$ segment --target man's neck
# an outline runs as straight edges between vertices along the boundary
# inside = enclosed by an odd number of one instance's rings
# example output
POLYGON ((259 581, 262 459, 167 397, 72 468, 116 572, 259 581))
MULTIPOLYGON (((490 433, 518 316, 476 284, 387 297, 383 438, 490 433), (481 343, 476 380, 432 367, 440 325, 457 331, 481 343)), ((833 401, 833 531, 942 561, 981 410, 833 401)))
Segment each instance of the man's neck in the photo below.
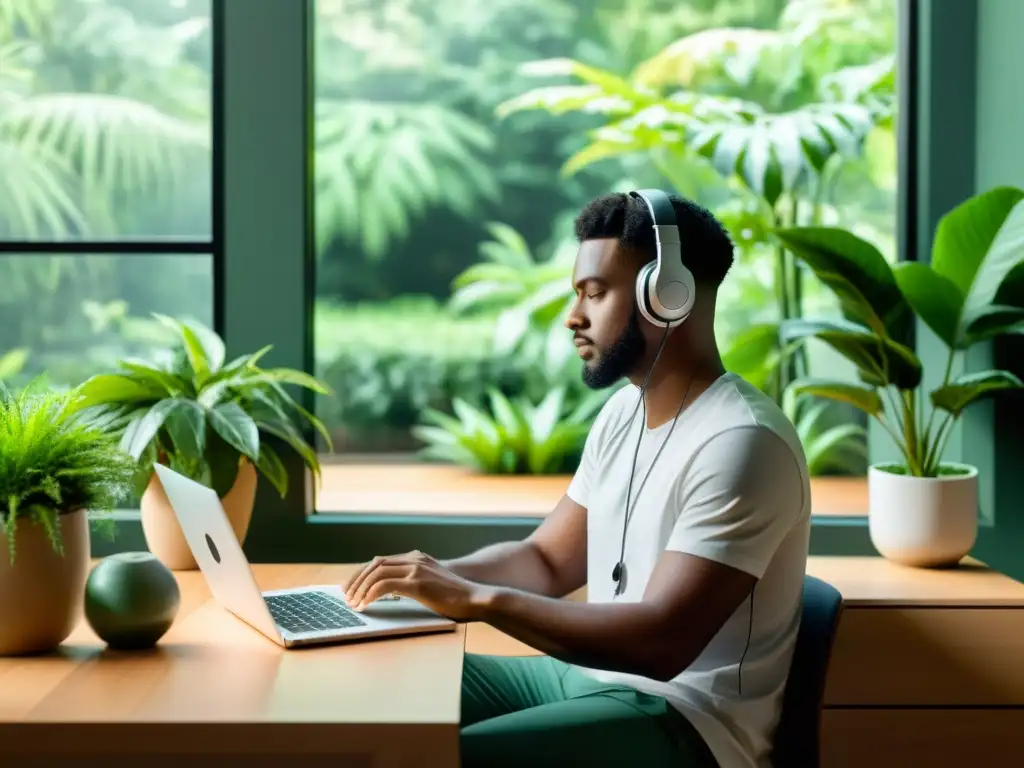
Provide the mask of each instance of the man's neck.
MULTIPOLYGON (((682 406, 683 410, 726 372, 718 352, 689 360, 683 365, 676 365, 662 371, 661 366, 665 360, 664 355, 653 373, 645 394, 646 423, 648 428, 654 429, 673 419, 682 406)), ((637 384, 642 384, 642 379, 637 384)))

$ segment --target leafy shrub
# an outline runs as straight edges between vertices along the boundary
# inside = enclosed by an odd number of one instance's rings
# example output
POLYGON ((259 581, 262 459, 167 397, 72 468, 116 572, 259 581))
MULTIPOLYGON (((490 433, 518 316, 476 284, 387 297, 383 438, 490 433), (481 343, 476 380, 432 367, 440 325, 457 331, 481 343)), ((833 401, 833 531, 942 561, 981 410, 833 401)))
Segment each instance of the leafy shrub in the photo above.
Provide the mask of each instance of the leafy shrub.
POLYGON ((525 360, 495 352, 492 342, 495 319, 493 314, 457 318, 430 297, 407 297, 391 302, 342 307, 319 303, 316 317, 317 374, 336 394, 320 401, 318 413, 341 449, 413 450, 419 446, 410 431, 428 408, 450 413, 452 401, 457 398, 482 406, 489 388, 514 396, 527 393, 536 398, 544 392, 543 377, 525 360))
MULTIPOLYGON (((22 520, 44 527, 56 553, 64 553, 58 517, 84 508, 95 514, 112 508, 129 495, 134 467, 133 460, 119 449, 116 436, 80 418, 70 404, 70 395, 43 391, 32 385, 15 395, 0 385, 0 521, 6 534, 11 565, 15 560, 17 527, 22 520)), ((110 519, 102 519, 100 525, 111 523, 110 519)))

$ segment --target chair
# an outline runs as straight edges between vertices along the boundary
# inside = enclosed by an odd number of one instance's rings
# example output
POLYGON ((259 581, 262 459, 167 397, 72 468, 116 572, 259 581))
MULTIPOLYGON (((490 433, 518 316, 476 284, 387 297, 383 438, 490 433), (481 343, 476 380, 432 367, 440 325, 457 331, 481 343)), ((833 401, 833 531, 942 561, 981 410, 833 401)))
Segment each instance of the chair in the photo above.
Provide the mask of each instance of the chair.
POLYGON ((843 605, 842 596, 834 586, 807 574, 804 580, 801 621, 783 701, 781 717, 776 731, 771 761, 774 768, 820 768, 820 722, 827 672, 835 635, 843 605))

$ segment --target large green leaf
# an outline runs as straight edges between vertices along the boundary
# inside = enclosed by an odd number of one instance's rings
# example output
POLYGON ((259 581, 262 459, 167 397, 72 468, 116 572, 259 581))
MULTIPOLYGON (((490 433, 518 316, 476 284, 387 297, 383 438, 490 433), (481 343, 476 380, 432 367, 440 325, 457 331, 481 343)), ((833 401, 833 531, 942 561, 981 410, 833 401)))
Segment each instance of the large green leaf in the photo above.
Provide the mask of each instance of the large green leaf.
POLYGON ((965 347, 980 341, 1004 334, 1024 332, 1024 309, 1013 306, 1009 306, 998 304, 991 304, 978 311, 964 317, 963 324, 966 328, 966 338, 962 345, 965 347))
POLYGON ((154 389, 159 388, 165 391, 167 395, 172 397, 192 392, 191 382, 167 371, 162 370, 145 361, 121 360, 119 364, 120 368, 142 382, 153 385, 154 389))
POLYGON ((884 409, 883 402, 876 388, 853 383, 813 377, 806 377, 792 382, 788 390, 797 396, 806 395, 820 397, 852 405, 870 415, 875 416, 879 415, 884 409))
POLYGON ((843 229, 824 227, 794 227, 774 230, 774 234, 785 247, 810 267, 817 277, 837 295, 844 316, 848 320, 861 323, 879 335, 887 335, 900 342, 908 339, 913 319, 911 309, 896 282, 892 269, 874 245, 843 229))
POLYGON ((258 370, 256 367, 257 362, 268 352, 274 347, 271 345, 267 345, 254 353, 248 354, 237 357, 219 369, 211 378, 209 383, 218 382, 236 375, 243 371, 248 370, 254 373, 258 370))
POLYGON ((286 468, 277 453, 268 445, 261 445, 260 453, 256 463, 257 468, 271 483, 283 499, 286 495, 288 487, 288 476, 286 468))
POLYGON ((223 440, 238 451, 254 461, 258 460, 260 440, 256 423, 250 415, 236 402, 225 402, 214 407, 207 412, 210 425, 223 440))
POLYGON ((199 323, 190 322, 182 324, 189 328, 195 338, 201 345, 209 373, 215 373, 219 371, 224 363, 226 351, 224 342, 213 330, 199 323))
POLYGON ((950 383, 933 391, 931 395, 931 401, 934 407, 951 413, 956 417, 970 404, 978 399, 1008 390, 1018 390, 1024 388, 1024 382, 1013 373, 1003 370, 991 370, 961 375, 950 383))
POLYGON ((783 353, 779 335, 780 327, 778 323, 761 323, 746 328, 737 335, 723 354, 723 364, 727 370, 740 376, 757 388, 764 390, 767 386, 772 375, 781 361, 783 353))
POLYGON ((75 408, 82 409, 103 405, 130 404, 140 406, 152 404, 164 398, 165 392, 162 387, 150 382, 120 374, 98 374, 88 379, 77 388, 76 393, 75 408))
POLYGON ((193 400, 185 399, 178 399, 179 405, 169 412, 164 425, 177 453, 189 458, 200 459, 204 455, 206 444, 206 418, 205 413, 201 406, 193 400))
POLYGON ((189 326, 181 324, 181 333, 186 353, 190 364, 200 386, 208 379, 211 374, 210 362, 207 357, 205 349, 199 337, 189 326))
POLYGON ((150 408, 141 411, 136 414, 123 433, 120 445, 121 449, 138 461, 159 431, 163 425, 169 413, 178 406, 178 401, 170 398, 159 401, 150 408))
POLYGON ((958 321, 965 298, 953 281, 935 271, 927 264, 921 262, 903 261, 893 267, 896 282, 907 301, 918 317, 942 339, 950 347, 956 347, 958 321))
POLYGON ((969 325, 995 301, 997 293, 1005 279, 1024 259, 1024 190, 1010 187, 997 187, 974 197, 958 206, 942 218, 936 231, 931 262, 934 270, 953 282, 965 297, 957 325, 958 347, 968 346, 975 340, 970 337, 969 325))
POLYGON ((833 321, 796 319, 785 321, 782 325, 780 336, 786 342, 800 338, 814 337, 826 343, 857 366, 862 380, 870 385, 881 386, 886 382, 901 389, 914 389, 920 384, 922 376, 922 365, 914 352, 903 344, 871 333, 868 329, 846 321, 833 321))
POLYGON ((873 126, 872 113, 865 107, 854 104, 812 104, 788 113, 763 115, 753 112, 751 121, 733 120, 709 123, 694 131, 689 140, 691 148, 710 159, 715 168, 724 176, 738 175, 749 189, 773 207, 783 192, 788 192, 819 174, 827 161, 836 154, 851 156, 859 154, 865 138, 873 126))

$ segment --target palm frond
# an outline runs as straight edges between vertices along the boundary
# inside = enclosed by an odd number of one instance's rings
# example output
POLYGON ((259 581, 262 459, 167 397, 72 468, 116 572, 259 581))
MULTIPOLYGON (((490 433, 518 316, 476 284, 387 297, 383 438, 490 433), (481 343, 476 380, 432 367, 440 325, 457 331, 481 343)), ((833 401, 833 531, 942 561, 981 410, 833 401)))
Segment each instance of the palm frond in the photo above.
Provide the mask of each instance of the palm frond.
POLYGON ((88 222, 75 202, 78 189, 77 177, 60 154, 41 146, 30 149, 0 133, 0 210, 0 238, 11 240, 67 239, 73 233, 84 234, 88 229, 88 222))
POLYGON ((0 134, 17 137, 26 152, 49 151, 72 159, 87 192, 113 192, 129 194, 143 190, 149 191, 177 181, 185 153, 209 150, 210 135, 206 127, 178 119, 144 103, 119 96, 91 93, 57 93, 33 96, 12 105, 0 119, 0 134))
POLYGON ((483 201, 497 198, 496 178, 485 157, 494 144, 491 134, 479 123, 436 104, 370 102, 357 100, 333 101, 319 100, 317 122, 317 159, 316 172, 317 238, 320 249, 336 236, 358 243, 369 258, 380 258, 391 244, 406 237, 414 220, 432 206, 442 205, 465 216, 472 215, 483 201))

